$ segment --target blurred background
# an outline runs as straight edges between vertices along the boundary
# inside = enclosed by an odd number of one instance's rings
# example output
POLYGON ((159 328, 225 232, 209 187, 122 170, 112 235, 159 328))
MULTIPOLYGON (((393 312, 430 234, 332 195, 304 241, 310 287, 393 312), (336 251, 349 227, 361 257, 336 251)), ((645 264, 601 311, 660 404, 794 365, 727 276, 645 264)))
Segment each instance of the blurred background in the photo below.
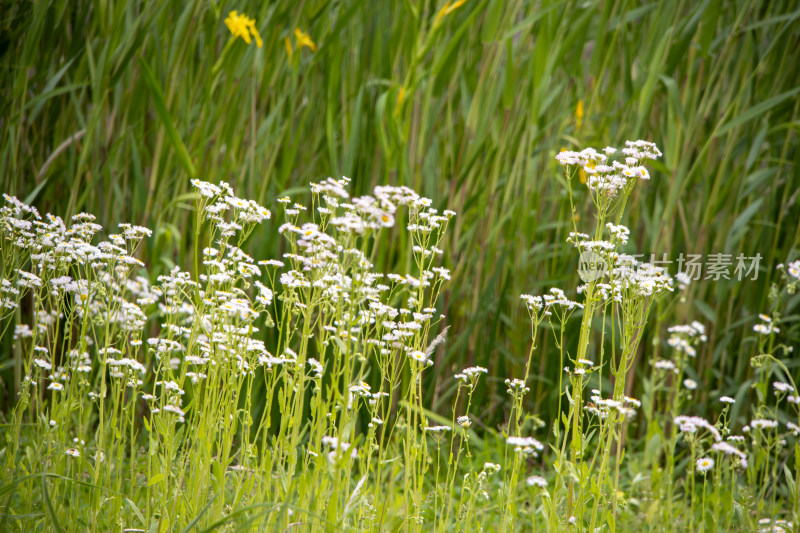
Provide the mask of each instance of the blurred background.
MULTIPOLYGON (((151 280, 177 263, 190 270, 194 243, 192 178, 231 182, 238 194, 269 207, 276 216, 252 237, 248 251, 259 260, 279 256, 280 195, 306 202, 309 183, 331 176, 352 178, 352 194, 368 194, 376 184, 407 185, 458 215, 447 239, 443 265, 452 269, 452 280, 441 301, 450 335, 427 376, 426 401, 434 411, 449 412, 455 390, 454 373, 473 364, 490 369, 474 394, 473 411, 481 424, 493 428, 503 421, 509 405, 503 379, 521 376, 531 346, 529 317, 518 295, 559 287, 576 299, 578 253, 565 240, 572 227, 566 183, 554 157, 560 150, 621 145, 627 138, 654 141, 665 155, 650 168, 652 180, 638 184, 622 222, 632 229, 627 251, 676 259, 683 254, 731 254, 730 279, 696 281, 672 303, 656 307, 639 354, 641 373, 663 348, 667 326, 699 319, 710 334, 688 375, 699 380, 697 415, 707 397, 748 395, 756 344, 752 327, 759 312, 771 312, 769 294, 777 263, 797 259, 799 238, 800 14, 796 1, 718 1, 415 1, 296 0, 267 2, 5 1, 0 10, 0 190, 62 217, 88 211, 112 231, 118 222, 132 222, 155 230, 139 257, 148 264, 151 280), (232 9, 253 19, 263 46, 233 36, 224 22, 232 9), (761 256, 757 279, 735 280, 737 255, 761 256)), ((547 330, 535 347, 529 408, 546 419, 553 419, 561 364, 547 330)), ((396 227, 380 245, 377 268, 404 270, 409 246, 396 227)), ((796 296, 782 301, 782 340, 800 347, 796 296)), ((593 224, 591 203, 578 183, 576 224, 586 232, 593 224)), ((11 368, 0 366, 4 405, 14 397, 11 368)), ((566 333, 566 349, 572 354, 579 320, 566 333)), ((11 354, 10 333, 0 340, 1 354, 11 354)))

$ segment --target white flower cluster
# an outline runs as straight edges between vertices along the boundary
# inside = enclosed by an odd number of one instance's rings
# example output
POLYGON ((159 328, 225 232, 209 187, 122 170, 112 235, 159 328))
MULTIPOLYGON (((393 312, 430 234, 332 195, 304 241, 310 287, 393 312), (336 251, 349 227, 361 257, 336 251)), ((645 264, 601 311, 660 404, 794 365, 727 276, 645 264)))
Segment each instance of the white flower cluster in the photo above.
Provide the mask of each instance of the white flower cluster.
POLYGON ((526 484, 531 487, 535 487, 545 489, 543 488, 547 488, 547 481, 544 477, 536 475, 531 475, 526 480, 526 484))
POLYGON ((469 367, 454 375, 454 378, 465 384, 469 383, 474 384, 477 380, 481 374, 485 374, 489 371, 487 369, 479 366, 469 367))
MULTIPOLYGON (((143 326, 144 314, 139 307, 125 298, 129 296, 149 298, 147 282, 144 278, 131 279, 133 269, 144 267, 143 263, 133 255, 141 239, 152 234, 149 229, 128 224, 120 224, 121 233, 108 235, 108 240, 94 245, 89 242, 102 227, 94 222, 95 216, 84 213, 73 216, 70 228, 60 217, 49 214, 42 219, 36 209, 9 195, 4 195, 7 204, 0 209, 0 225, 3 229, 1 247, 15 248, 20 252, 10 254, 0 269, 0 316, 3 309, 14 310, 27 290, 35 292, 37 301, 44 297, 43 290, 58 298, 68 295, 75 303, 74 309, 79 318, 87 313, 94 317, 101 317, 127 331, 136 331, 143 326), (30 256, 30 272, 15 267, 16 262, 30 256), (82 279, 72 279, 77 273, 82 279)), ((42 308, 40 328, 52 318, 46 316, 50 311, 42 308)))
POLYGON ((667 342, 676 352, 685 353, 691 357, 696 357, 696 350, 694 346, 701 342, 707 342, 705 326, 701 323, 694 320, 691 324, 685 325, 676 325, 668 328, 670 336, 667 342))
POLYGON ((778 423, 776 420, 766 419, 755 419, 750 421, 749 428, 746 426, 744 427, 749 429, 753 428, 763 430, 775 429, 778 427, 778 423))
POLYGON ((618 242, 621 244, 627 244, 630 233, 630 230, 626 226, 620 225, 616 225, 610 222, 606 224, 606 226, 613 241, 618 242))
POLYGON ((781 519, 763 518, 758 521, 759 528, 756 532, 760 533, 790 533, 794 530, 791 522, 781 519))
POLYGON ((788 383, 776 381, 777 382, 773 382, 773 386, 776 395, 780 395, 789 393, 790 394, 795 393, 794 387, 788 383))
POLYGON ((566 312, 572 311, 577 308, 582 309, 583 305, 567 298, 563 290, 556 288, 550 288, 549 293, 541 296, 535 296, 527 294, 523 294, 519 297, 525 302, 528 309, 532 315, 542 316, 551 316, 553 309, 560 309, 566 312))
POLYGON ((508 436, 506 440, 507 445, 514 447, 516 453, 519 453, 526 456, 538 457, 538 454, 544 450, 544 445, 536 439, 532 437, 528 437, 508 436))
POLYGON ((518 379, 506 379, 505 383, 508 388, 507 391, 508 394, 515 398, 520 398, 530 391, 530 388, 526 386, 525 381, 518 379))
POLYGON ((613 198, 622 190, 627 188, 636 179, 648 180, 650 176, 644 165, 645 160, 660 158, 662 154, 654 143, 640 140, 636 141, 626 141, 626 145, 621 154, 625 156, 624 162, 615 160, 610 162, 609 158, 618 151, 610 147, 605 148, 602 154, 593 148, 587 148, 579 152, 571 151, 563 151, 556 155, 556 160, 563 166, 580 166, 586 176, 586 183, 589 189, 600 197, 606 197, 613 198))
POLYGON ((331 448, 331 450, 328 455, 329 462, 337 462, 342 457, 344 457, 345 452, 350 451, 349 456, 352 460, 358 457, 358 452, 355 447, 351 447, 350 443, 340 441, 337 437, 329 436, 323 436, 321 439, 322 443, 331 448))
POLYGON ((629 417, 636 414, 636 409, 641 406, 641 402, 637 399, 625 396, 620 400, 601 398, 599 389, 593 389, 590 398, 592 402, 584 406, 584 410, 602 420, 606 420, 611 412, 616 412, 622 417, 629 417))
POLYGON ((731 444, 728 442, 717 442, 712 445, 711 450, 721 452, 726 455, 736 457, 738 460, 738 464, 743 468, 747 468, 748 464, 747 455, 742 451, 731 444))
MULTIPOLYGON (((108 325, 106 335, 94 340, 105 343, 96 348, 91 337, 77 337, 57 367, 47 347, 31 346, 33 365, 24 382, 33 387, 46 378, 53 393, 74 390, 72 376, 81 376, 80 386, 91 387, 85 375, 99 368, 110 375, 112 386, 130 388, 148 404, 151 414, 174 415, 173 420, 184 423, 186 414, 182 407, 183 387, 227 374, 242 380, 258 367, 301 375, 320 384, 326 367, 311 356, 302 358, 286 345, 298 339, 286 339, 276 358, 257 337, 259 320, 265 316, 269 327, 280 308, 290 318, 306 311, 319 326, 320 344, 364 358, 371 350, 385 357, 400 353, 424 367, 432 364, 430 357, 439 337, 426 351, 419 350, 439 317, 426 288, 436 291, 450 276, 450 270, 434 264, 444 252, 438 247, 453 212, 437 213, 430 201, 406 187, 377 187, 374 195, 350 199, 345 187, 349 180, 328 180, 312 186, 319 219, 300 225, 296 217, 307 208, 296 203, 284 209, 291 220, 280 229, 288 238, 292 249, 280 260, 256 261, 239 247, 255 225, 269 219, 272 213, 258 203, 237 197, 229 184, 193 180, 201 217, 211 223, 212 245, 202 249, 202 269, 193 275, 176 266, 151 286, 143 262, 134 256, 141 241, 153 233, 146 228, 125 223, 103 243, 91 242, 102 229, 92 214, 78 213, 68 224, 55 215, 40 216, 37 210, 6 194, 6 205, 0 208, 1 248, 18 249, 20 261, 0 264, 0 316, 15 309, 29 290, 37 307, 37 324, 15 326, 16 340, 50 336, 61 320, 108 325), (375 245, 361 236, 395 224, 398 206, 407 206, 418 276, 375 273, 365 252, 375 245), (146 323, 151 316, 161 318, 161 333, 143 343, 146 323), (406 306, 388 305, 406 292, 406 306), (66 308, 47 308, 46 302, 66 302, 66 308), (281 285, 277 296, 275 281, 281 285)), ((349 387, 349 404, 362 397, 371 407, 388 394, 371 392, 363 381, 349 387)), ((487 370, 476 367, 464 371, 470 380, 487 370)), ((101 394, 88 389, 90 400, 102 401, 101 394)), ((373 424, 383 423, 373 415, 373 424)))
MULTIPOLYGON (((142 239, 153 234, 148 228, 127 224, 119 224, 120 234, 108 234, 108 240, 93 244, 92 239, 102 228, 91 214, 81 213, 73 216, 68 226, 60 217, 48 214, 43 219, 35 209, 8 195, 4 195, 7 204, 0 209, 0 225, 4 230, 0 247, 10 245, 11 259, 0 267, 0 308, 15 308, 25 292, 30 291, 37 309, 35 326, 20 324, 15 329, 15 338, 31 338, 35 330, 42 338, 48 338, 60 320, 91 323, 95 321, 107 324, 110 335, 106 342, 122 333, 125 340, 123 350, 108 346, 99 349, 100 364, 107 365, 111 378, 123 378, 124 386, 134 388, 144 385, 141 378, 147 369, 133 356, 147 318, 143 308, 155 302, 159 296, 151 289, 147 277, 133 274, 146 265, 134 256, 142 239), (30 257, 30 272, 13 266, 18 262, 24 263, 30 257)), ((44 356, 35 360, 35 368, 50 372, 48 389, 55 391, 71 389, 72 377, 91 373, 94 362, 88 350, 93 343, 91 338, 76 336, 76 347, 69 347, 61 365, 55 368, 46 348, 41 346, 33 347, 33 352, 44 356)), ((36 384, 28 375, 26 383, 36 384)))
MULTIPOLYGON (((338 179, 329 178, 322 182, 310 185, 313 194, 321 196, 326 205, 318 207, 319 213, 330 217, 329 222, 339 231, 361 235, 367 231, 394 226, 398 206, 409 206, 412 215, 408 230, 428 233, 441 227, 456 213, 446 210, 443 215, 439 215, 437 210, 430 208, 431 200, 420 196, 413 190, 405 186, 379 186, 374 189, 374 196, 364 196, 351 199, 347 190, 350 180, 346 178, 338 179)), ((296 205, 291 209, 287 209, 287 214, 294 215, 306 208, 296 205)), ((425 250, 429 253, 434 250, 425 250)))
POLYGON ((254 201, 241 198, 235 196, 232 188, 225 182, 221 182, 217 185, 193 178, 191 183, 197 190, 203 201, 203 211, 207 220, 212 220, 223 237, 229 237, 234 235, 236 231, 241 231, 247 224, 257 224, 272 217, 269 210, 254 201), (231 221, 226 221, 224 215, 232 210, 231 221))
POLYGON ((758 314, 759 318, 761 322, 753 326, 753 330, 758 333, 762 335, 769 335, 773 333, 779 333, 780 329, 774 324, 772 318, 767 315, 763 314, 758 314))
MULTIPOLYGON (((320 223, 311 222, 298 226, 296 217, 305 207, 296 203, 285 211, 290 219, 278 229, 290 241, 292 251, 283 255, 293 268, 280 274, 279 280, 284 290, 284 299, 299 310, 304 310, 314 303, 308 299, 313 294, 319 294, 321 299, 338 306, 350 306, 359 301, 357 315, 348 311, 334 324, 326 324, 323 329, 343 341, 355 343, 367 342, 385 355, 396 349, 403 351, 410 361, 420 368, 432 365, 432 348, 422 352, 416 344, 421 335, 429 330, 436 308, 418 306, 417 296, 420 290, 437 287, 450 278, 449 269, 433 266, 433 261, 444 252, 437 247, 453 213, 447 210, 443 216, 430 206, 431 200, 422 197, 407 187, 376 187, 373 195, 350 199, 347 189, 349 179, 329 179, 311 186, 315 201, 326 205, 317 209, 322 215, 320 223), (380 229, 394 224, 398 206, 408 206, 413 248, 421 276, 373 273, 373 266, 363 251, 357 247, 359 242, 380 229), (407 307, 395 307, 385 302, 402 290, 411 294, 407 307), (373 328, 377 330, 378 339, 366 339, 364 332, 373 328), (382 283, 384 277, 389 283, 382 283)), ((261 290, 262 299, 268 300, 273 296, 261 290)), ((285 198, 280 201, 288 206, 292 200, 285 198)))
POLYGON ((699 429, 705 429, 710 433, 716 442, 722 441, 722 435, 716 427, 701 417, 680 415, 680 416, 675 417, 674 422, 682 433, 696 434, 699 429))
POLYGON ((632 256, 624 254, 615 254, 613 266, 609 275, 611 282, 607 289, 610 294, 614 294, 619 283, 619 289, 622 293, 622 301, 626 299, 625 292, 634 297, 646 297, 655 296, 661 293, 673 291, 673 280, 664 268, 648 263, 641 263, 632 256))

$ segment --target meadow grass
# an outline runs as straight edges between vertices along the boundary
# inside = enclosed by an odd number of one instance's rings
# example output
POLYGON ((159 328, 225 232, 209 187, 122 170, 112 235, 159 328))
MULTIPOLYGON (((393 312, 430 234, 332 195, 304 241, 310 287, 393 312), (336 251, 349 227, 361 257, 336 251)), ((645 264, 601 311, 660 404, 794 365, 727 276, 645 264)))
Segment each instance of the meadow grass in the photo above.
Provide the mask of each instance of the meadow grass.
MULTIPOLYGON (((266 4, 8 2, 2 12, 1 190, 64 219, 88 211, 111 235, 124 220, 154 231, 126 254, 147 266, 127 273, 155 286, 178 265, 198 284, 215 237, 191 180, 228 181, 239 196, 278 213, 282 196, 308 203, 307 183, 347 175, 352 196, 372 194, 377 185, 405 185, 457 214, 437 245, 452 280, 436 290, 442 323, 414 337, 412 352, 424 352, 446 323, 450 335, 426 356, 433 364, 415 374, 411 362, 399 372, 386 362, 366 378, 372 392, 397 381, 397 396, 385 406, 391 438, 369 431, 369 401, 348 421, 346 400, 363 364, 357 357, 319 382, 319 403, 290 390, 296 378, 275 372, 273 380, 219 373, 214 393, 200 393, 143 345, 135 358, 148 372, 140 391, 183 411, 187 422, 160 426, 122 390, 84 408, 80 394, 108 386, 109 331, 97 335, 94 349, 78 349, 94 323, 78 327, 81 308, 55 300, 45 306, 27 295, 1 325, 4 453, 3 524, 23 530, 44 522, 52 528, 84 529, 69 513, 110 522, 99 529, 208 527, 225 520, 245 530, 259 523, 322 527, 403 528, 483 525, 485 529, 524 528, 534 519, 555 528, 622 524, 681 529, 706 524, 748 529, 764 517, 798 522, 794 437, 782 445, 777 428, 755 427, 742 474, 728 469, 729 450, 710 451, 715 435, 698 420, 675 424, 677 416, 696 415, 736 434, 754 419, 793 421, 788 389, 775 407, 773 381, 790 384, 799 365, 781 346, 798 346, 797 295, 786 290, 791 275, 774 267, 795 260, 800 239, 797 162, 799 12, 791 2, 470 2, 274 2, 266 4), (664 155, 648 167, 653 179, 629 192, 623 221, 632 236, 619 250, 675 259, 681 254, 762 256, 757 280, 705 279, 628 316, 576 296, 578 255, 566 241, 573 230, 596 235, 597 206, 576 167, 565 174, 554 157, 561 151, 612 145, 638 138, 656 142, 664 155), (332 428, 361 438, 358 461, 343 457, 305 473, 290 450, 322 451, 322 437, 332 428), (555 285, 590 309, 572 309, 572 320, 528 319, 518 295, 540 295, 555 285), (64 393, 45 389, 70 350, 90 353, 91 376, 64 393), (46 327, 50 369, 33 365, 37 343, 13 338, 16 325, 38 325, 41 311, 66 313, 46 327), (613 359, 583 377, 567 359, 599 362, 610 353, 613 359), (627 396, 643 403, 632 421, 613 409, 627 396), (555 448, 539 451, 532 440, 508 452, 507 437, 535 438, 555 448), (80 459, 62 454, 68 437, 86 441, 80 459), (253 19, 252 27, 225 24, 233 9, 253 19), (320 416, 346 402, 337 424, 326 427, 320 416), (159 388, 172 380, 184 392, 183 403, 159 388), (211 435, 206 444, 193 443, 181 426, 211 435), (711 475, 697 474, 703 458, 716 458, 711 475), (594 396, 610 404, 613 416, 603 419, 594 396), (71 421, 47 432, 51 413, 71 421), (24 402, 25 377, 41 388, 24 402), (90 455, 114 450, 100 469, 90 455), (423 422, 451 429, 425 436, 423 422), (723 408, 716 400, 724 394, 737 401, 723 408), (699 329, 667 329, 697 321, 699 329), (691 346, 694 358, 670 344, 691 346)), ((361 251, 377 272, 419 275, 418 244, 402 219, 361 251)), ((267 221, 233 243, 257 261, 297 252, 267 221)), ((5 240, 2 277, 15 282, 36 263, 5 240)), ((252 333, 278 359, 285 346, 308 357, 285 337, 289 322, 252 333)), ((161 316, 145 325, 140 338, 169 338, 161 316)), ((94 274, 67 269, 71 278, 98 281, 94 274)), ((189 352, 204 331, 180 340, 189 352)), ((323 325, 308 311, 309 328, 323 325)))

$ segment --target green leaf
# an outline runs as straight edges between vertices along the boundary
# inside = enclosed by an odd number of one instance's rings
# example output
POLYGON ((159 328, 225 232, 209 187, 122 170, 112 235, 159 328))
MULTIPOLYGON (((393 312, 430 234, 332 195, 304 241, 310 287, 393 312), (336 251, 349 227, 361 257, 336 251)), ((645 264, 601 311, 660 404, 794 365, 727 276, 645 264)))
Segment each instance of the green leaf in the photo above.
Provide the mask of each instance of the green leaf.
MULTIPOLYGON (((33 106, 34 108, 27 120, 30 124, 33 122, 41 109, 42 106, 47 99, 60 93, 53 92, 53 90, 60 81, 66 72, 75 60, 77 56, 71 59, 57 72, 49 79, 46 85, 38 96, 34 97, 25 107, 25 110, 33 106)), ((78 86, 84 86, 87 84, 69 84, 70 90, 71 90, 78 86)))
POLYGON ((740 241, 747 229, 747 225, 759 210, 765 199, 763 196, 748 206, 740 213, 731 226, 728 232, 728 237, 726 241, 726 249, 731 250, 740 241))
POLYGON ((506 39, 511 38, 524 31, 534 24, 541 18, 558 7, 560 7, 558 3, 554 3, 546 8, 539 6, 534 10, 533 14, 527 17, 517 24, 505 31, 503 35, 502 39, 506 39))
POLYGON ((110 77, 109 87, 114 87, 119 81, 121 77, 126 70, 129 63, 142 44, 149 31, 158 19, 167 4, 168 3, 161 3, 157 10, 147 10, 140 15, 133 27, 128 30, 127 38, 122 41, 128 44, 115 50, 115 56, 122 54, 122 56, 110 77), (135 38, 131 39, 130 34, 135 34, 135 38), (146 23, 144 22, 146 17, 150 20, 146 23))
POLYGON ((47 485, 46 478, 43 476, 41 480, 43 497, 48 515, 55 530, 60 533, 64 533, 64 530, 60 523, 58 519, 54 508, 50 498, 49 491, 47 485))
POLYGON ((608 510, 606 514, 606 521, 608 525, 609 529, 609 531, 615 531, 615 518, 614 514, 612 510, 608 510))
POLYGON ((486 4, 486 0, 478 5, 469 16, 453 34, 443 52, 438 58, 432 69, 432 74, 435 78, 442 70, 445 64, 453 53, 463 44, 461 39, 478 14, 483 12, 483 8, 486 4))
POLYGON ((660 79, 666 88, 670 103, 674 111, 682 126, 686 127, 686 120, 683 106, 681 102, 680 95, 676 82, 671 77, 661 74, 660 79))
POLYGON ((511 39, 506 39, 506 61, 504 71, 504 80, 505 82, 503 92, 503 107, 507 110, 511 109, 514 102, 516 84, 515 82, 513 54, 513 44, 511 39))
POLYGON ((716 311, 710 306, 704 302, 699 299, 695 299, 693 302, 695 306, 708 321, 715 324, 716 322, 716 311))
POLYGON ((193 518, 191 522, 180 532, 182 533, 189 533, 199 522, 202 517, 208 510, 217 496, 215 493, 209 500, 205 507, 201 510, 199 514, 193 518))
POLYGON ((147 64, 143 57, 140 54, 139 61, 145 81, 153 100, 156 110, 158 116, 164 126, 169 140, 177 156, 179 161, 187 173, 192 179, 196 178, 197 173, 196 169, 182 140, 177 130, 174 125, 172 117, 168 111, 163 93, 159 85, 153 72, 147 64))
POLYGON ((790 492, 791 500, 796 501, 797 496, 796 491, 796 487, 794 477, 788 465, 784 464, 783 466, 784 474, 787 480, 787 486, 790 492))
POLYGON ((773 178, 777 173, 779 169, 776 167, 768 167, 759 169, 747 176, 744 180, 745 187, 739 198, 744 198, 750 195, 754 191, 763 187, 765 182, 773 178))
POLYGON ((481 30, 481 39, 484 44, 488 44, 493 42, 498 30, 506 3, 494 1, 496 2, 491 2, 485 12, 484 18, 481 30))
MULTIPOLYGON (((16 491, 16 483, 11 485, 11 489, 6 499, 4 509, 6 510, 10 509, 10 505, 16 491)), ((9 514, 7 511, 2 514, 2 520, 0 520, 0 531, 6 531, 6 527, 5 527, 9 514)))
POLYGON ((33 123, 44 105, 49 99, 59 95, 69 93, 88 86, 88 83, 72 83, 43 92, 32 99, 28 103, 23 109, 23 111, 33 107, 33 111, 31 112, 30 116, 26 117, 26 122, 33 123))
POLYGON ((642 125, 651 108, 654 96, 656 83, 659 78, 662 63, 667 53, 668 46, 672 33, 672 29, 665 29, 657 46, 651 55, 646 77, 638 97, 638 101, 637 122, 633 132, 638 132, 642 125))
POLYGON ((127 504, 136 516, 140 521, 141 525, 145 525, 146 523, 145 519, 141 511, 138 507, 133 501, 126 497, 122 498, 127 504))
POLYGON ((719 137, 724 135, 733 129, 746 123, 753 119, 762 115, 774 107, 778 105, 800 93, 800 86, 799 86, 763 101, 753 106, 728 122, 714 133, 714 137, 719 137))

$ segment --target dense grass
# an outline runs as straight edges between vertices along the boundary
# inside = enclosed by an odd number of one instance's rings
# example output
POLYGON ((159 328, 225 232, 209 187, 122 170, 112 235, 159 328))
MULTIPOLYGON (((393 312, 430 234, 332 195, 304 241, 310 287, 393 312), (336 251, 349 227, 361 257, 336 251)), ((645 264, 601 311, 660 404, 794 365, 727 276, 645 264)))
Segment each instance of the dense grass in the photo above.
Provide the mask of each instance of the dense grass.
MULTIPOLYGON (((697 394, 696 415, 713 413, 712 401, 724 393, 745 400, 757 376, 749 361, 757 347, 750 326, 758 313, 771 311, 768 298, 777 263, 796 259, 800 242, 798 119, 800 100, 800 11, 793 2, 545 2, 470 0, 445 16, 437 16, 444 4, 429 2, 285 2, 225 4, 198 2, 6 2, 0 15, 0 125, 0 189, 65 218, 86 210, 107 227, 126 220, 155 230, 138 253, 154 277, 195 256, 194 198, 189 179, 228 180, 238 193, 276 211, 276 197, 303 194, 309 182, 343 175, 352 178, 354 194, 367 193, 380 184, 408 185, 458 214, 443 245, 453 275, 440 300, 451 334, 426 375, 422 403, 435 412, 448 413, 457 389, 451 375, 468 365, 486 366, 490 372, 473 393, 477 431, 503 426, 511 408, 502 380, 522 374, 530 345, 530 323, 518 296, 558 285, 574 295, 578 254, 564 242, 572 226, 566 183, 552 157, 563 148, 615 145, 637 137, 658 143, 665 156, 651 168, 652 180, 632 194, 625 219, 633 234, 630 248, 644 253, 762 255, 758 281, 702 281, 691 285, 684 301, 656 313, 636 355, 643 366, 663 351, 666 326, 697 319, 707 324, 709 341, 699 348, 693 376, 706 385, 697 394), (232 8, 253 16, 264 42, 261 48, 232 39, 223 21, 232 8), (309 34, 317 49, 299 48, 295 27, 309 34)), ((550 424, 556 417, 561 369, 549 336, 537 347, 528 408, 550 424)), ((378 268, 403 270, 412 261, 403 232, 395 231, 397 246, 384 250, 374 259, 378 268)), ((277 257, 282 245, 273 227, 255 232, 245 247, 255 257, 277 257)), ((796 294, 783 307, 783 342, 800 346, 796 294)), ((4 412, 11 412, 20 368, 7 362, 2 368, 4 412)), ((577 191, 577 216, 587 225, 594 215, 585 192, 577 191)), ((577 327, 566 334, 566 352, 577 351, 577 327)), ((3 354, 11 354, 11 334, 0 339, 3 354)), ((749 416, 740 403, 730 411, 733 419, 749 416)), ((642 393, 630 379, 632 396, 642 393)), ((787 363, 796 376, 797 360, 787 363)))

